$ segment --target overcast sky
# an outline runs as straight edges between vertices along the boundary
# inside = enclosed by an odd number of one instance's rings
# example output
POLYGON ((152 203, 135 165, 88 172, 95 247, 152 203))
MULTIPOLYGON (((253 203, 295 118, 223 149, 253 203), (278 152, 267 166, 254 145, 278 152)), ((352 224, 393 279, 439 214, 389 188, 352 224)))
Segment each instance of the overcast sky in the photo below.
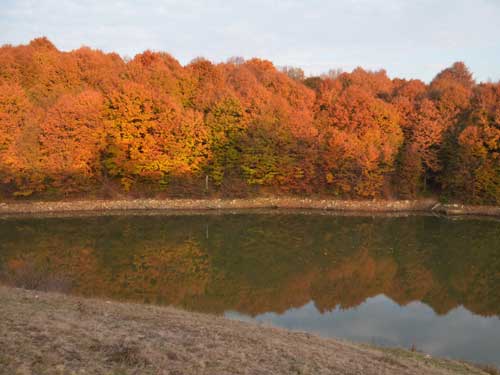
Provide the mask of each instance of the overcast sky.
POLYGON ((0 0, 0 44, 13 44, 26 43, 36 36, 47 36, 61 50, 70 50, 85 45, 131 57, 146 49, 168 51, 183 63, 188 63, 193 57, 202 56, 214 61, 223 61, 232 56, 268 58, 277 65, 301 66, 308 74, 316 74, 335 68, 350 70, 358 66, 370 69, 385 68, 391 77, 419 78, 428 81, 438 72, 458 60, 465 61, 478 80, 500 80, 500 0, 281 0, 228 1, 224 0, 123 0, 119 1, 91 0, 0 0))

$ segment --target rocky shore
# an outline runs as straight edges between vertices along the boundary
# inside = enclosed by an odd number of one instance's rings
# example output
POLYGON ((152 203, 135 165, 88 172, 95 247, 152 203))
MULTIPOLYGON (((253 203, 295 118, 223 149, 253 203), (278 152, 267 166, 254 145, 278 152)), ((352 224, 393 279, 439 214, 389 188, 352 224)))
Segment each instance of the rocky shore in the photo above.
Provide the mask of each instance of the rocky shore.
POLYGON ((433 199, 409 200, 366 200, 362 201, 287 197, 272 197, 270 198, 236 199, 136 199, 109 200, 42 201, 24 202, 0 202, 0 215, 19 214, 71 213, 84 212, 134 211, 149 210, 154 211, 169 210, 226 210, 249 209, 309 209, 345 212, 367 212, 380 213, 403 212, 424 212, 448 215, 500 216, 500 206, 474 206, 454 204, 442 204, 433 199))

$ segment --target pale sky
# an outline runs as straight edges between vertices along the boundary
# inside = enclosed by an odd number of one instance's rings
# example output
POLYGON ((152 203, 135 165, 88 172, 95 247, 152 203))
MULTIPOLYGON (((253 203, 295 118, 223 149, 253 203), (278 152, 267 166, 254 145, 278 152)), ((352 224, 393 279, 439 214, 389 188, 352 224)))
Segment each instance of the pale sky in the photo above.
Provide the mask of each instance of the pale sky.
POLYGON ((339 307, 327 312, 320 312, 312 301, 302 307, 292 308, 281 314, 270 312, 259 315, 254 318, 232 311, 225 312, 226 317, 250 321, 255 321, 289 329, 316 333, 325 337, 343 338, 351 341, 370 342, 376 345, 409 348, 413 345, 424 352, 445 357, 453 357, 483 363, 500 364, 498 356, 498 348, 500 344, 500 320, 497 316, 483 317, 472 313, 461 306, 454 309, 443 315, 438 315, 428 306, 422 302, 414 301, 404 306, 400 306, 384 295, 379 295, 368 299, 357 307, 345 309, 339 307))
POLYGON ((308 0, 255 0, 251 1, 201 0, 113 0, 0 0, 0 44, 23 44, 38 36, 47 36, 60 50, 71 50, 84 45, 108 51, 115 51, 124 56, 133 57, 136 53, 149 49, 169 52, 183 64, 200 55, 218 63, 234 56, 267 58, 277 65, 289 65, 301 67, 309 74, 318 74, 337 67, 348 71, 358 66, 370 69, 385 68, 391 77, 418 78, 428 81, 441 70, 456 61, 464 61, 479 81, 500 80, 500 0, 308 0))

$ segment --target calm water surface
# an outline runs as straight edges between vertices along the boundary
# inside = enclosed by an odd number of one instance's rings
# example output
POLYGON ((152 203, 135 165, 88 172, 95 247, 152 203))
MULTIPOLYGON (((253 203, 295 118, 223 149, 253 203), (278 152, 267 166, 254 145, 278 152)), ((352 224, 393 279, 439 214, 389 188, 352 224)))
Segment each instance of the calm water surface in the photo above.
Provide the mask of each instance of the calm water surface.
POLYGON ((0 218, 0 283, 44 290, 57 290, 74 294, 159 304, 170 304, 194 310, 219 314, 238 319, 259 321, 268 324, 381 345, 414 347, 432 354, 500 365, 500 222, 493 220, 456 220, 434 217, 354 217, 305 213, 254 213, 155 216, 121 216, 66 218, 0 218))

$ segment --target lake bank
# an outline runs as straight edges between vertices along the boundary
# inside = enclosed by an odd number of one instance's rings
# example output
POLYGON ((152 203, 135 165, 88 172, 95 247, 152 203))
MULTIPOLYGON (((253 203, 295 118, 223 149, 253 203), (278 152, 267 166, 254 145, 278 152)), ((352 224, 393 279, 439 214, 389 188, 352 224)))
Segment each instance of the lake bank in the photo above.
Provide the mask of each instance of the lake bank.
POLYGON ((0 215, 87 212, 132 211, 191 210, 226 210, 249 209, 303 209, 324 210, 344 212, 369 212, 380 213, 403 212, 424 212, 451 215, 500 216, 500 206, 479 206, 455 204, 442 204, 433 199, 409 200, 376 200, 364 201, 285 197, 281 198, 275 197, 273 198, 233 199, 161 199, 97 200, 51 201, 16 202, 6 202, 0 203, 0 215))
POLYGON ((120 303, 11 288, 0 287, 0 348, 0 373, 65 374, 84 370, 89 374, 258 374, 443 374, 488 374, 482 370, 469 364, 431 357, 425 354, 398 349, 383 349, 331 339, 324 339, 311 334, 295 332, 227 319, 218 316, 187 312, 169 307, 120 303))

